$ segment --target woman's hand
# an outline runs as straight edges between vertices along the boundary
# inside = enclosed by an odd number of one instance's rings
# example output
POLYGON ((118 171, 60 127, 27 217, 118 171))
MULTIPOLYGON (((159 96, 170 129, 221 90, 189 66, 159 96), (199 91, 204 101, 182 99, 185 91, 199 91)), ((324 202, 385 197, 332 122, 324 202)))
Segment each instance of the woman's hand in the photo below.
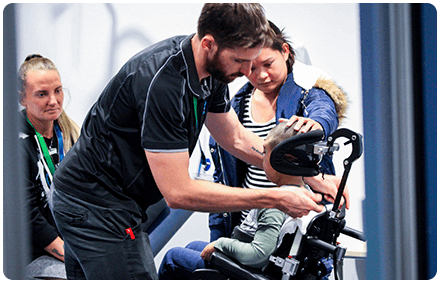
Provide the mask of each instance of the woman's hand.
MULTIPOLYGON (((307 184, 315 191, 322 193, 324 195, 324 199, 332 203, 334 203, 338 190, 342 178, 332 175, 327 175, 328 174, 324 175, 324 179, 319 175, 313 177, 305 177, 304 179, 307 184)), ((346 185, 343 192, 343 197, 338 207, 341 208, 345 201, 345 205, 348 210, 350 206, 349 190, 346 185)))
POLYGON ((288 127, 292 126, 295 122, 297 122, 294 128, 295 131, 299 131, 303 133, 304 133, 315 130, 323 130, 323 128, 320 123, 317 122, 312 119, 293 115, 290 119, 280 118, 279 121, 282 122, 287 121, 286 127, 287 126, 288 127))

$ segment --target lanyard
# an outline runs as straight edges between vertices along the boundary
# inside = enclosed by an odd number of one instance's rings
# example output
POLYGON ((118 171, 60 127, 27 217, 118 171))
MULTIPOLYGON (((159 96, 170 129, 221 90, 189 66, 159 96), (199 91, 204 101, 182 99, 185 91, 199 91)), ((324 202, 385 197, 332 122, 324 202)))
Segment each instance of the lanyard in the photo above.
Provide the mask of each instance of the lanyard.
MULTIPOLYGON (((45 141, 43 136, 41 134, 37 132, 27 117, 27 122, 31 125, 34 130, 36 134, 38 143, 42 152, 47 165, 51 174, 53 175, 55 171, 55 167, 54 165, 45 141)), ((63 151, 63 143, 62 138, 61 131, 57 123, 55 121, 54 125, 58 141, 59 149, 60 163, 64 156, 63 151)))
MULTIPOLYGON (((199 129, 198 121, 197 108, 198 110, 197 103, 198 105, 197 99, 194 95, 193 97, 193 101, 195 114, 196 128, 198 131, 199 129)), ((204 102, 204 103, 202 115, 206 114, 205 113, 205 112, 207 101, 204 102)))

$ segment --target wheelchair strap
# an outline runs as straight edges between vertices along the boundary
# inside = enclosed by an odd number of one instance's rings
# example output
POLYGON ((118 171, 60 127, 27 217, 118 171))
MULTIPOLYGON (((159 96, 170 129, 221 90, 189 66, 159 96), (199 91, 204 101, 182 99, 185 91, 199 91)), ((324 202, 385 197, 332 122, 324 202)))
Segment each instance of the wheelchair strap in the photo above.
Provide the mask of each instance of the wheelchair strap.
POLYGON ((303 235, 302 234, 298 227, 296 231, 295 230, 295 235, 289 254, 291 256, 296 256, 298 253, 300 246, 303 235))

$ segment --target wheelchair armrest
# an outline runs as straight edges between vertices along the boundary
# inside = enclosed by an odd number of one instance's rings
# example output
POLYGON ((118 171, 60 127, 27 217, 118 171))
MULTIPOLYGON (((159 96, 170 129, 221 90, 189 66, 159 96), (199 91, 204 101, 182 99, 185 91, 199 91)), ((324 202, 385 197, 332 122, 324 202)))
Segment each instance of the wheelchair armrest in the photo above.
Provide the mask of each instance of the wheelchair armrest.
POLYGON ((248 267, 241 264, 235 261, 224 254, 218 251, 217 251, 212 254, 211 258, 210 263, 213 268, 218 270, 222 273, 234 279, 251 280, 269 280, 269 278, 260 270, 248 267))

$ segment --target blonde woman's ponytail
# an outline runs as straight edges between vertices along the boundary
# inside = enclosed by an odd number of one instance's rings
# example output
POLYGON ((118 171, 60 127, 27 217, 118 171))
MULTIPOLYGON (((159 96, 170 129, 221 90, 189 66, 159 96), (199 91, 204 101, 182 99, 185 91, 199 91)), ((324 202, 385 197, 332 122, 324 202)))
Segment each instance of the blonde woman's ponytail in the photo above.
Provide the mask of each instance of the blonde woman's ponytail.
POLYGON ((80 130, 79 126, 66 114, 64 110, 63 110, 60 116, 57 120, 63 135, 64 150, 66 154, 77 140, 79 138, 80 130))

